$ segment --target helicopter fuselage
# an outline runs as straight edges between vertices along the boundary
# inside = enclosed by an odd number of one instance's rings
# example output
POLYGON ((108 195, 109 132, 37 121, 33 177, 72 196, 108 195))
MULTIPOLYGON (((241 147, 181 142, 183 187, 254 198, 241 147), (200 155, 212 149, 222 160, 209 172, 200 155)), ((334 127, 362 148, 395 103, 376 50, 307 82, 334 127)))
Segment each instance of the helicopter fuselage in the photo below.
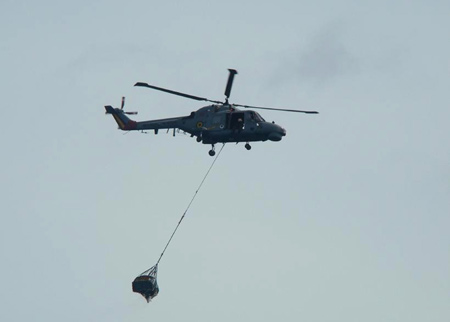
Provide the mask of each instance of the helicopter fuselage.
POLYGON ((157 135, 159 129, 178 129, 197 137, 197 141, 206 144, 210 144, 234 142, 276 141, 280 141, 286 134, 286 130, 279 125, 270 122, 266 122, 257 112, 250 110, 240 110, 228 104, 218 104, 203 107, 187 116, 137 122, 129 119, 124 114, 122 110, 117 108, 115 109, 109 106, 106 107, 107 113, 113 115, 119 125, 119 128, 125 131, 130 131, 134 130, 139 131, 154 130, 157 135))

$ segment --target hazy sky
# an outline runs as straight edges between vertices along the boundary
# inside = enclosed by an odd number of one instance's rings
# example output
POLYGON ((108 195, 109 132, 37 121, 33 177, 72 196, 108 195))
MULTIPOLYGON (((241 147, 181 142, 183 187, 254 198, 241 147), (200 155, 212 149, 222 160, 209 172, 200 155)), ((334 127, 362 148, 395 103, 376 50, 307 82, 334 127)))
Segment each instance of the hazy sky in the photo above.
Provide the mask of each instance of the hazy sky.
POLYGON ((446 1, 244 1, 187 1, 183 2, 127 1, 0 1, 0 79, 3 116, 1 171, 0 321, 234 321, 450 321, 450 92, 450 3, 446 1), (302 115, 265 111, 262 116, 287 128, 287 136, 280 142, 254 143, 250 152, 242 145, 227 144, 162 260, 158 277, 161 293, 150 304, 130 290, 133 278, 154 264, 212 160, 207 153, 210 147, 183 135, 130 133, 124 136, 110 116, 104 116, 104 104, 119 106, 121 96, 127 96, 126 109, 139 111, 138 120, 186 115, 204 104, 132 85, 140 81, 222 101, 229 68, 238 69, 230 99, 235 103, 320 111, 320 115, 302 115))

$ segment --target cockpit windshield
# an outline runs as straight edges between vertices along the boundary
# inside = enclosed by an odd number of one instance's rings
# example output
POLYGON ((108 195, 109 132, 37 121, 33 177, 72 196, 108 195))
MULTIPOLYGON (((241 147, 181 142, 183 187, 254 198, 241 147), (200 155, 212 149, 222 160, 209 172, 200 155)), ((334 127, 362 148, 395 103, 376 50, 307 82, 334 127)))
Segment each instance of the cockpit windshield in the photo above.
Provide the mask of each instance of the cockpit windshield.
POLYGON ((258 122, 265 122, 265 121, 257 112, 253 112, 255 115, 255 120, 258 122))
POLYGON ((251 119, 257 122, 265 122, 265 121, 257 112, 251 111, 250 114, 251 119))

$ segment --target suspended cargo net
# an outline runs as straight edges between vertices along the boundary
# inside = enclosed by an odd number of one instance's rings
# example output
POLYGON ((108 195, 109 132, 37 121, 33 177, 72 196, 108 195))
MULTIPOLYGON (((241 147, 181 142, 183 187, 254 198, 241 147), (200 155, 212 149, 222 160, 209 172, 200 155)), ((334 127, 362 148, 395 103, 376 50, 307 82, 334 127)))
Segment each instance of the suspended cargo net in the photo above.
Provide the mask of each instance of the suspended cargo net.
POLYGON ((157 283, 157 275, 158 263, 156 265, 144 272, 140 276, 136 277, 132 284, 133 293, 134 292, 141 294, 147 301, 149 303, 151 299, 157 296, 159 292, 159 289, 157 283))
POLYGON ((159 288, 157 284, 157 274, 158 266, 166 250, 173 238, 180 225, 186 214, 196 197, 198 193, 210 172, 219 156, 224 148, 225 144, 223 144, 219 152, 214 159, 212 163, 194 194, 191 200, 179 221, 177 225, 164 248, 156 264, 152 267, 136 277, 132 284, 133 293, 134 292, 141 294, 147 301, 149 303, 153 298, 157 296, 159 292, 159 288))

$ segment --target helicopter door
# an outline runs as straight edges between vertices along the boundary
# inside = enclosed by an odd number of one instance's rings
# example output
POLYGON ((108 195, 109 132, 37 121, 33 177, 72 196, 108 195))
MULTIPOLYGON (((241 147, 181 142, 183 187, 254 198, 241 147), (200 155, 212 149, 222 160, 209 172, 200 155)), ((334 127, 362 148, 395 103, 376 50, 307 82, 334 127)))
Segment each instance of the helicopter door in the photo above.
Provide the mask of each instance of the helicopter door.
POLYGON ((244 127, 244 113, 242 112, 235 112, 231 114, 230 117, 229 129, 236 130, 238 131, 243 129, 244 127))

